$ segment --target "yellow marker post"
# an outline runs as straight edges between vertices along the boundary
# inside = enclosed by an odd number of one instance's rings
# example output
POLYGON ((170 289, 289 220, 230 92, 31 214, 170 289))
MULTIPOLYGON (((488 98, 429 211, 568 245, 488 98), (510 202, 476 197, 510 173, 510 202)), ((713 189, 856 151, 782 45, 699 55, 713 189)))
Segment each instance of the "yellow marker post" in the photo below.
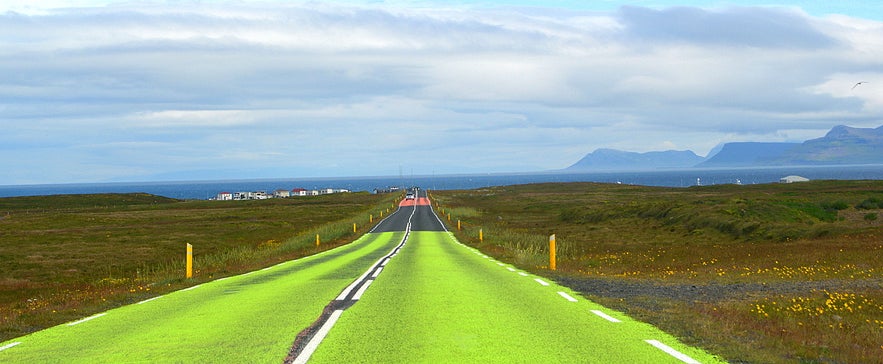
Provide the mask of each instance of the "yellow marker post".
POLYGON ((186 278, 192 278, 192 270, 193 266, 192 253, 192 245, 188 243, 186 246, 186 278))
POLYGON ((552 234, 549 239, 550 243, 550 269, 552 270, 556 270, 556 238, 555 234, 552 234))
POLYGON ((483 242, 483 229, 480 229, 479 232, 479 238, 480 242, 483 242))
POLYGON ((316 236, 316 246, 318 247, 320 244, 320 236, 318 233, 316 236))
POLYGON ((369 217, 369 222, 372 223, 373 223, 373 214, 370 214, 369 217))
POLYGON ((458 231, 462 230, 461 229, 461 222, 458 218, 457 225, 458 231))
POLYGON ((447 216, 448 221, 451 221, 451 215, 449 212, 447 216))
POLYGON ((355 223, 353 223, 353 232, 356 233, 357 231, 357 224, 355 223))
POLYGON ((381 211, 380 212, 380 218, 384 217, 383 216, 383 213, 385 212, 381 211))

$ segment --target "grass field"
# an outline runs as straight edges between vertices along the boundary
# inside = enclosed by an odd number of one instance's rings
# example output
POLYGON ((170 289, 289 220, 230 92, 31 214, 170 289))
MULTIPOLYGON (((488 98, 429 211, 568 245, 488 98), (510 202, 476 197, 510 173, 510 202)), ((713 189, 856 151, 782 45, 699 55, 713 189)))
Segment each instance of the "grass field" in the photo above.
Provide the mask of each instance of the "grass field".
POLYGON ((369 215, 377 216, 393 206, 393 200, 401 196, 353 193, 312 197, 255 201, 182 201, 146 194, 74 195, 6 198, 0 199, 0 341, 8 339, 97 312, 217 278, 253 270, 337 246, 369 230, 369 215), (194 245, 194 279, 183 280, 185 243, 194 245), (315 244, 317 233, 322 240, 318 249, 315 244), (357 223, 358 233, 353 232, 353 223, 357 223))
POLYGON ((883 181, 820 181, 807 183, 740 186, 734 185, 682 188, 663 188, 583 183, 522 185, 463 191, 432 191, 441 213, 451 215, 450 227, 455 230, 459 219, 464 230, 457 232, 459 239, 500 259, 541 274, 554 274, 556 279, 602 304, 624 311, 678 336, 687 343, 701 346, 732 361, 760 363, 797 362, 880 362, 883 357, 883 258, 883 223, 880 219, 883 181), (558 271, 548 272, 548 235, 557 234, 558 271), (478 241, 480 228, 484 241, 478 241))

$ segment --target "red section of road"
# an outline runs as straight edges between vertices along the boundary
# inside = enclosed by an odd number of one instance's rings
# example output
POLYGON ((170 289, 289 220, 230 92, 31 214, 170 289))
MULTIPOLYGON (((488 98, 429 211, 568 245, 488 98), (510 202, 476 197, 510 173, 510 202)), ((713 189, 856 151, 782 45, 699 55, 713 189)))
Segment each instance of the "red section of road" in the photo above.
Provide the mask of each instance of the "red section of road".
POLYGON ((401 202, 400 203, 400 207, 411 206, 429 206, 430 202, 428 198, 422 197, 418 197, 420 198, 412 199, 406 199, 401 202))

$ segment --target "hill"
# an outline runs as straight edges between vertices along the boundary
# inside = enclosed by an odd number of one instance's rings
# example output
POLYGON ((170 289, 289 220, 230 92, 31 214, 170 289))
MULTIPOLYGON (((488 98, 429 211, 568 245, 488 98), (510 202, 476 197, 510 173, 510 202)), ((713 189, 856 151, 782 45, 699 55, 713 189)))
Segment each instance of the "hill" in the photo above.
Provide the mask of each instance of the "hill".
POLYGON ((688 168, 693 166, 702 161, 704 159, 691 151, 669 151, 641 153, 621 151, 612 149, 597 149, 566 169, 569 171, 592 170, 628 170, 645 169, 668 168, 688 168))
POLYGON ((722 166, 731 167, 738 167, 764 165, 768 164, 779 158, 785 153, 800 144, 796 143, 745 142, 734 142, 724 144, 720 151, 708 159, 694 166, 699 167, 718 167, 722 166))
POLYGON ((868 128, 855 128, 841 125, 833 128, 822 138, 808 140, 792 149, 787 150, 778 158, 770 162, 780 165, 815 165, 848 164, 878 164, 883 163, 883 126, 874 129, 868 128))
POLYGON ((566 171, 611 170, 645 170, 665 168, 685 168, 754 167, 800 165, 840 165, 863 164, 883 164, 883 126, 875 128, 857 128, 840 125, 831 129, 824 137, 808 140, 801 143, 773 142, 732 142, 719 145, 704 159, 691 151, 669 151, 640 153, 608 149, 597 149, 566 169, 566 171))

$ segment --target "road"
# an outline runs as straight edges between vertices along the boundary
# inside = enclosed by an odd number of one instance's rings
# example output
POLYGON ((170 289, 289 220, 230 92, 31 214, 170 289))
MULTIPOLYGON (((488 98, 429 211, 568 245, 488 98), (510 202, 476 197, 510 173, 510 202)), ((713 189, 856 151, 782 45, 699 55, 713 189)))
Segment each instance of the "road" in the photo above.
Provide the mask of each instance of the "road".
POLYGON ((0 362, 21 363, 48 362, 239 362, 258 363, 299 362, 331 363, 350 362, 566 362, 643 363, 717 362, 716 358, 700 350, 683 345, 668 334, 585 300, 569 289, 500 262, 456 241, 432 210, 422 190, 412 199, 402 201, 398 210, 376 225, 372 232, 350 244, 321 254, 284 263, 262 270, 209 283, 49 329, 0 344, 0 362))

